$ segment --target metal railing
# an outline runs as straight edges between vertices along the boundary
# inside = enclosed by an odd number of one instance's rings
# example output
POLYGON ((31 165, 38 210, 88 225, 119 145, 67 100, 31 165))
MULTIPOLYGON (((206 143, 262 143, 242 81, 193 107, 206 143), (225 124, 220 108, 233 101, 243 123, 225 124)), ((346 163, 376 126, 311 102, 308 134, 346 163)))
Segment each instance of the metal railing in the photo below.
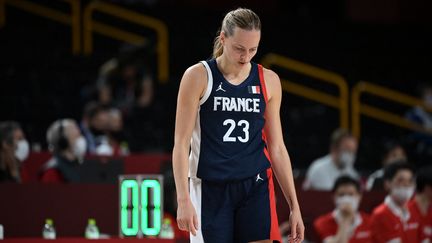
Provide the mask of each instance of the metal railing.
POLYGON ((366 94, 378 97, 400 104, 413 107, 422 105, 422 101, 416 97, 410 96, 404 93, 381 86, 363 81, 361 81, 355 85, 352 89, 351 106, 352 104, 352 131, 355 136, 359 138, 361 134, 361 114, 388 124, 411 130, 432 134, 431 132, 426 130, 420 125, 413 122, 409 121, 401 115, 378 107, 366 104, 360 100, 362 95, 366 94))
POLYGON ((167 82, 169 77, 169 55, 168 28, 163 22, 157 19, 147 16, 138 13, 115 5, 98 1, 94 1, 85 7, 83 18, 83 24, 84 28, 83 32, 84 40, 84 54, 91 54, 93 50, 93 32, 106 36, 133 44, 144 44, 147 40, 145 37, 111 26, 104 24, 93 19, 93 13, 97 11, 106 14, 128 21, 132 23, 146 27, 155 31, 158 38, 156 49, 158 60, 158 79, 162 82, 167 82))
POLYGON ((60 0, 70 5, 70 13, 65 13, 61 11, 38 4, 33 1, 23 0, 0 0, 0 28, 5 26, 6 22, 6 5, 14 7, 30 13, 50 19, 56 22, 71 26, 72 35, 71 39, 72 47, 72 54, 79 54, 81 50, 80 42, 81 36, 80 37, 81 31, 81 20, 80 1, 72 0, 60 0))
POLYGON ((340 126, 347 129, 349 128, 348 119, 349 115, 348 108, 348 86, 346 80, 340 75, 334 72, 329 71, 279 55, 272 53, 265 56, 260 62, 265 66, 278 66, 307 76, 312 77, 318 81, 334 85, 338 88, 339 94, 340 95, 336 96, 314 89, 301 84, 297 83, 281 78, 282 88, 285 91, 326 105, 338 109, 340 113, 340 126))

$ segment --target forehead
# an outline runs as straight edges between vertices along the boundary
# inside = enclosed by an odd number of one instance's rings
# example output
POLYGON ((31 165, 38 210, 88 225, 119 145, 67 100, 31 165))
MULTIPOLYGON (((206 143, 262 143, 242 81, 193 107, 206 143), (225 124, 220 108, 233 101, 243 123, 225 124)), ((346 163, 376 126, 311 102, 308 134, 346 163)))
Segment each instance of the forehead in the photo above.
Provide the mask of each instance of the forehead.
POLYGON ((412 180, 413 178, 413 174, 410 170, 406 169, 402 169, 398 171, 397 172, 394 177, 393 180, 412 180))
POLYGON ((355 138, 350 136, 343 138, 340 142, 339 146, 344 148, 347 147, 351 148, 352 147, 357 147, 357 142, 355 138))
POLYGON ((342 184, 336 189, 335 194, 354 194, 358 193, 356 186, 352 184, 342 184))
POLYGON ((258 30, 248 30, 242 29, 238 27, 235 27, 233 34, 233 35, 228 37, 227 39, 231 39, 234 45, 235 44, 240 45, 247 48, 257 47, 259 43, 260 39, 260 34, 262 33, 258 30))
POLYGON ((24 138, 24 134, 22 130, 19 128, 17 130, 16 128, 13 132, 13 138, 17 140, 24 138))

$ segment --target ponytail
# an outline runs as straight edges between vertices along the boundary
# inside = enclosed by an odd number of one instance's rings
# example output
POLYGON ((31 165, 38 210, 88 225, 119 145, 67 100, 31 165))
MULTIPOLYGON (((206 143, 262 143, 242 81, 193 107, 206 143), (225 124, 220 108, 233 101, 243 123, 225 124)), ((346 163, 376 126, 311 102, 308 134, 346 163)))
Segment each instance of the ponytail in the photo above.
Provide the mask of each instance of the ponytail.
POLYGON ((220 39, 220 35, 219 35, 215 38, 214 42, 213 53, 213 58, 216 58, 222 55, 223 51, 223 47, 221 42, 220 39))

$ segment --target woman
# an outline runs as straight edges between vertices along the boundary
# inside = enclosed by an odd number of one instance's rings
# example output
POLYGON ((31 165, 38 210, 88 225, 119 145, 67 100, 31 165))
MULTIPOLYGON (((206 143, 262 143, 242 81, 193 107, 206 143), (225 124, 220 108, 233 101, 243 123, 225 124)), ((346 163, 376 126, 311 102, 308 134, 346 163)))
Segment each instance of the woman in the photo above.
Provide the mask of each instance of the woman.
POLYGON ((283 141, 279 112, 282 94, 279 77, 273 72, 250 61, 256 53, 260 39, 261 24, 258 16, 252 10, 239 8, 228 13, 223 20, 221 30, 214 44, 213 59, 192 66, 186 70, 179 88, 173 157, 173 166, 176 185, 178 206, 177 217, 179 228, 191 232, 191 242, 266 242, 281 241, 278 226, 275 207, 272 174, 273 169, 291 209, 291 230, 293 241, 303 241, 304 228, 294 186, 290 159, 283 141), (190 191, 188 187, 188 175, 190 179, 190 191))

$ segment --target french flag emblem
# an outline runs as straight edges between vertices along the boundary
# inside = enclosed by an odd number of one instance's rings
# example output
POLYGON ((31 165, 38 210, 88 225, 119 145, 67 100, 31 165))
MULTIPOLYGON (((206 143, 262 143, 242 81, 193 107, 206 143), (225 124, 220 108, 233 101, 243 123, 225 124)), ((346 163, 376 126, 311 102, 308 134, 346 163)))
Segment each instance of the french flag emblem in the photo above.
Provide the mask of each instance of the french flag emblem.
POLYGON ((248 92, 251 94, 260 94, 260 86, 248 86, 248 92))

